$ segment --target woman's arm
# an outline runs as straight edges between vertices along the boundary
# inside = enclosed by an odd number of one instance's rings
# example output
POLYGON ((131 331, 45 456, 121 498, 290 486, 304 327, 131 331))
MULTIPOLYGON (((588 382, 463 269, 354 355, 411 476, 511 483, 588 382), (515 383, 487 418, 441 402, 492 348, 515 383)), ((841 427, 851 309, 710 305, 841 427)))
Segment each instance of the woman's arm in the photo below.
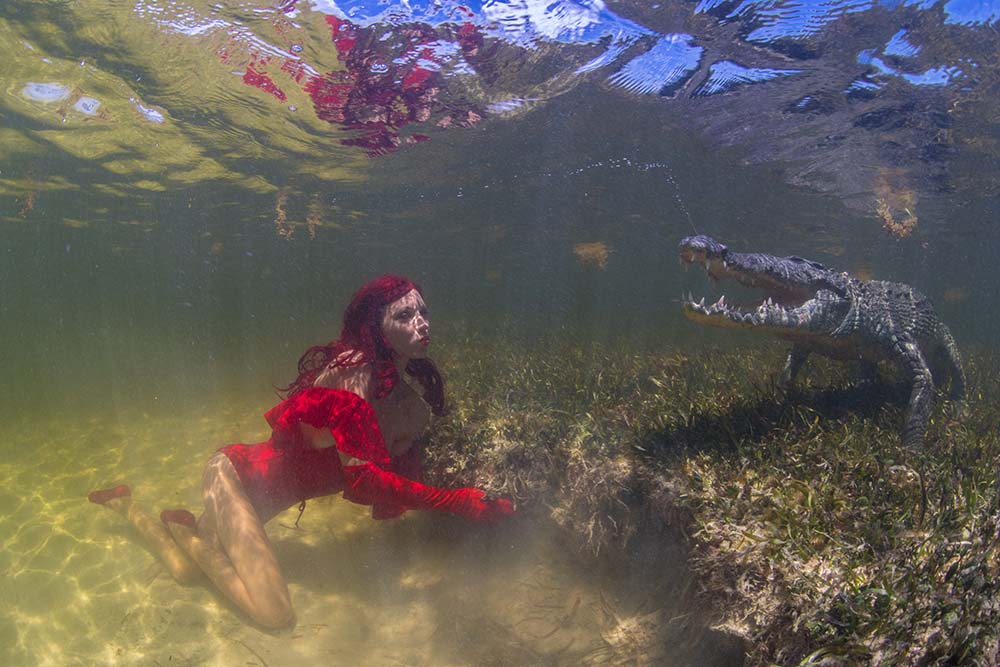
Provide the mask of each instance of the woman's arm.
MULTIPOLYGON (((312 386, 349 391, 371 403, 372 397, 371 366, 366 363, 353 366, 336 365, 332 361, 319 375, 312 386)), ((313 428, 306 424, 302 424, 303 431, 315 447, 327 447, 337 445, 329 429, 313 428)), ((342 466, 355 465, 364 465, 366 461, 353 457, 341 451, 339 454, 342 466)), ((360 353, 346 352, 336 360, 342 363, 346 358, 360 353)))
MULTIPOLYGON (((427 440, 426 433, 409 444, 407 448, 397 456, 393 456, 389 470, 407 479, 418 482, 423 482, 422 467, 423 450, 427 440)), ((380 520, 396 518, 402 515, 410 508, 393 500, 377 500, 372 505, 372 518, 380 520)))
MULTIPOLYGON (((404 475, 412 466, 414 475, 419 475, 419 441, 429 423, 430 411, 425 402, 404 382, 395 389, 407 392, 407 397, 398 404, 398 414, 389 415, 388 419, 399 420, 392 430, 414 435, 401 438, 390 445, 403 474, 386 470, 370 462, 339 452, 347 484, 343 497, 362 504, 375 505, 376 516, 397 516, 407 509, 416 509, 446 511, 480 521, 493 521, 513 513, 513 507, 509 500, 492 498, 479 489, 471 488, 446 489, 423 484, 404 475)), ((370 364, 355 366, 335 366, 326 368, 315 381, 314 386, 351 391, 372 404, 372 385, 370 364)), ((318 437, 328 439, 330 445, 334 444, 332 434, 327 430, 318 437)))
POLYGON ((332 362, 319 374, 314 382, 313 386, 350 391, 369 402, 373 400, 372 366, 367 363, 355 365, 335 365, 339 363, 352 363, 360 353, 346 352, 332 362))
POLYGON ((385 502, 412 509, 445 511, 478 521, 494 521, 514 513, 513 504, 506 499, 489 497, 484 491, 473 488, 446 489, 422 484, 385 470, 371 463, 343 467, 347 484, 344 490, 344 497, 353 502, 368 505, 385 502))

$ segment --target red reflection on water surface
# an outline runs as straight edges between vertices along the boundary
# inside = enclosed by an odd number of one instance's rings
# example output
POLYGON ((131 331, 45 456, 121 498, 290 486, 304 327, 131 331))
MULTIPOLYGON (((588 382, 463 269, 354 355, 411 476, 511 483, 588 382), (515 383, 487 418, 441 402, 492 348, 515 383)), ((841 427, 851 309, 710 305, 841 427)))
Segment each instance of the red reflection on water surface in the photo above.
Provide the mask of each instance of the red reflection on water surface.
POLYGON ((265 74, 255 70, 253 64, 247 67, 242 80, 249 85, 256 87, 274 96, 282 102, 286 101, 287 97, 285 93, 276 85, 272 79, 265 74))
MULTIPOLYGON (((483 37, 476 26, 469 22, 435 28, 427 24, 413 23, 395 26, 389 31, 376 27, 366 28, 335 16, 325 16, 333 46, 343 68, 319 74, 304 61, 292 55, 302 50, 301 45, 289 44, 288 53, 276 70, 272 63, 276 56, 254 53, 242 76, 242 81, 286 103, 288 97, 271 76, 281 73, 300 85, 311 100, 315 112, 320 119, 353 131, 353 136, 340 140, 343 145, 360 147, 370 156, 385 155, 404 145, 426 141, 431 137, 422 133, 401 134, 400 130, 407 125, 430 122, 435 114, 437 128, 469 127, 480 121, 483 115, 469 103, 448 98, 445 79, 440 70, 456 57, 475 59, 481 55, 483 37)), ((295 10, 296 0, 286 0, 277 7, 283 15, 275 29, 284 36, 289 30, 284 15, 295 10)), ((222 62, 229 62, 231 54, 223 47, 217 53, 222 62)))

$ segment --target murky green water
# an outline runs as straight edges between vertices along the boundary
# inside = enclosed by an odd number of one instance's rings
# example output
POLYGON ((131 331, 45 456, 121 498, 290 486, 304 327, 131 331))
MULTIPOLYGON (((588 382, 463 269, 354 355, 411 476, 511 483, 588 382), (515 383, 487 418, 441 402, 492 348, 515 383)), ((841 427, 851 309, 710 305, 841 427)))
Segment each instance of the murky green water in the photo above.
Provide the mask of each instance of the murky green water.
MULTIPOLYGON (((433 5, 467 17, 430 19, 431 5, 396 18, 366 4, 87 2, 5 2, 0 9, 0 290, 0 480, 0 647, 6 665, 301 664, 442 665, 609 664, 607 628, 653 608, 628 582, 594 574, 560 547, 557 534, 518 524, 495 530, 424 516, 379 525, 342 500, 314 504, 299 531, 282 515, 270 525, 301 622, 292 634, 259 633, 204 587, 177 587, 115 517, 84 501, 92 488, 127 479, 151 507, 197 505, 200 470, 216 446, 266 437, 261 416, 305 347, 337 336, 340 313, 356 286, 383 271, 407 275, 423 283, 441 348, 474 335, 483 342, 479 363, 491 363, 489 340, 512 339, 529 349, 541 335, 670 353, 728 340, 684 321, 676 300, 704 280, 678 267, 676 242, 692 232, 712 234, 740 250, 802 255, 860 275, 910 282, 930 296, 961 345, 995 345, 1000 306, 993 287, 997 238, 996 75, 983 53, 994 53, 993 13, 951 22, 915 7, 852 9, 785 41, 758 44, 714 3, 566 3, 546 21, 528 5, 433 5), (713 94, 694 94, 724 60, 810 72, 713 94), (666 65, 630 66, 679 33, 706 49, 691 78, 675 78, 666 65), (920 56, 903 53, 895 31, 915 15, 923 31, 920 56), (350 81, 353 102, 333 104, 308 82, 350 81), (880 201, 898 221, 915 214, 917 227, 901 239, 882 226, 880 201), (911 79, 939 66, 965 69, 938 86, 911 79), (864 99, 844 92, 862 78, 877 89, 864 99), (478 47, 460 26, 475 25, 478 47)), ((675 662, 717 659, 693 629, 675 652, 675 662)), ((654 583, 662 601, 684 586, 683 574, 654 583)))

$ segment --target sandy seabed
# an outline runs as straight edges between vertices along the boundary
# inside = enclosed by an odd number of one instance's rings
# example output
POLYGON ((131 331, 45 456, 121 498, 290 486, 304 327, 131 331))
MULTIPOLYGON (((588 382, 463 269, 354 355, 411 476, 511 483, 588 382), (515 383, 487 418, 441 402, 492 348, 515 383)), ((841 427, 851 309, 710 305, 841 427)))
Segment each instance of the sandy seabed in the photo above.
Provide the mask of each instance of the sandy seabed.
POLYGON ((411 512, 402 519, 375 522, 367 509, 336 497, 311 500, 297 528, 295 508, 269 521, 268 530, 287 578, 299 622, 293 629, 274 633, 257 628, 223 598, 204 585, 181 586, 174 582, 119 515, 86 501, 87 491, 122 482, 132 485, 135 499, 156 514, 164 507, 200 508, 200 469, 216 447, 235 441, 254 442, 267 436, 260 409, 214 405, 199 418, 136 413, 22 426, 5 435, 13 453, 0 466, 0 561, 6 574, 0 592, 0 664, 11 666, 134 665, 213 665, 226 666, 333 665, 426 666, 635 664, 640 665, 732 664, 732 655, 688 623, 686 611, 666 601, 684 599, 685 577, 671 576, 668 557, 657 580, 623 571, 612 573, 580 560, 563 545, 555 528, 523 517, 489 527, 437 513, 411 512))

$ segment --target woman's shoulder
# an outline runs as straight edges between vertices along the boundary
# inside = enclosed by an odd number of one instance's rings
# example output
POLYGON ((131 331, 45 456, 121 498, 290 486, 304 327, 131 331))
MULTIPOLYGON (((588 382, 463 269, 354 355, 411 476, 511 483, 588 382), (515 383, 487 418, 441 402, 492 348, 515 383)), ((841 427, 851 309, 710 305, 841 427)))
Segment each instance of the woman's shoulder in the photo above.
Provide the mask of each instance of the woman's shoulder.
POLYGON ((334 357, 329 363, 327 367, 352 368, 356 368, 361 366, 370 367, 370 364, 364 361, 364 353, 359 350, 349 349, 345 349, 334 357))
POLYGON ((351 391, 367 400, 371 400, 371 384, 372 368, 370 363, 364 361, 362 353, 354 350, 347 350, 335 357, 319 374, 313 384, 314 386, 351 391))

